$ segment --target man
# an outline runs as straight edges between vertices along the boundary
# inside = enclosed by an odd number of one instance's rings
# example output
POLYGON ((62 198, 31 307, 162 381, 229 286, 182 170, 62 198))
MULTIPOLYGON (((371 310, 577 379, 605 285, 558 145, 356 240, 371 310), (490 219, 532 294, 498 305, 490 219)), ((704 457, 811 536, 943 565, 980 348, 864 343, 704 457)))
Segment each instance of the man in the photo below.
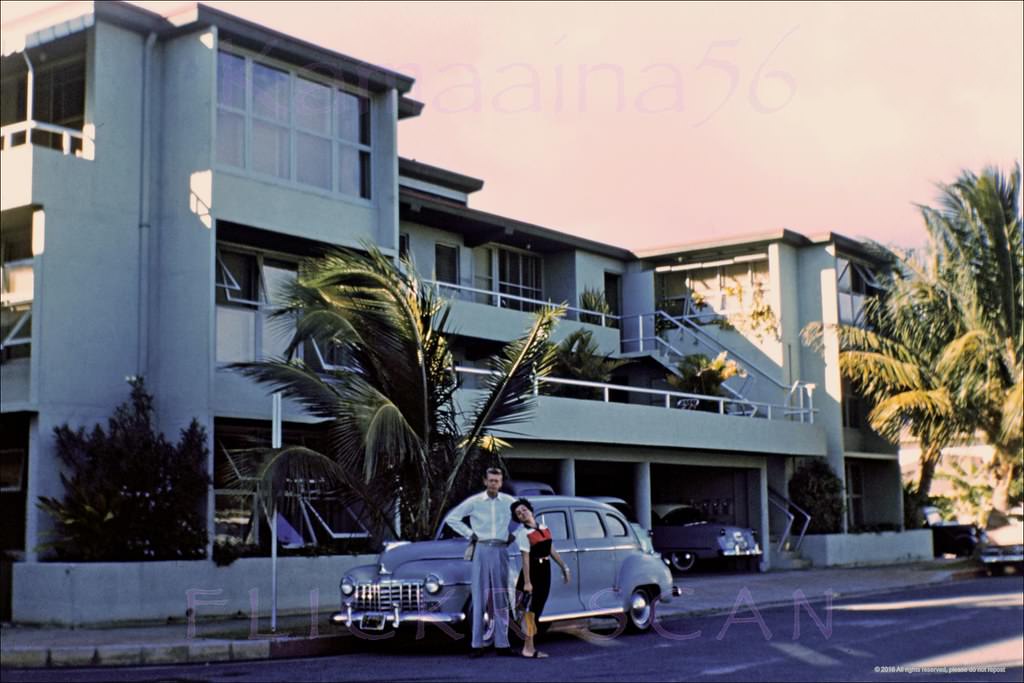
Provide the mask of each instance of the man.
POLYGON ((502 469, 493 467, 487 469, 483 480, 485 491, 468 498, 450 511, 444 520, 448 525, 475 545, 472 561, 471 583, 472 607, 472 623, 471 658, 483 655, 484 612, 489 599, 492 603, 495 624, 494 645, 499 655, 512 656, 508 638, 509 614, 509 570, 507 546, 514 538, 510 533, 512 496, 500 492, 503 481, 502 469), (466 517, 471 518, 469 527, 462 520, 466 517))

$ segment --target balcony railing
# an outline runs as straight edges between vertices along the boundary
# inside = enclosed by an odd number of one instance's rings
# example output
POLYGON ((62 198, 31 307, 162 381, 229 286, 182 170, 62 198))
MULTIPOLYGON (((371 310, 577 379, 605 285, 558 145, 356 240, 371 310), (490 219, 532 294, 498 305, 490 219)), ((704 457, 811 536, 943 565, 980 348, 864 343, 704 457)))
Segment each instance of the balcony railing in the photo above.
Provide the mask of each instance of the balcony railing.
MULTIPOLYGON (((535 380, 534 395, 540 395, 540 385, 567 386, 595 389, 595 393, 599 393, 603 402, 610 403, 612 392, 646 396, 650 402, 652 396, 656 400, 650 404, 666 408, 696 409, 703 404, 715 405, 715 412, 726 415, 775 420, 789 420, 801 422, 813 423, 815 410, 812 405, 796 407, 782 404, 774 404, 722 397, 646 388, 552 377, 542 377, 535 380)), ((457 365, 454 370, 459 374, 473 376, 482 376, 493 375, 494 371, 457 365)))
MULTIPOLYGON (((511 308, 513 302, 530 311, 560 305, 554 302, 530 298, 489 290, 482 289, 433 280, 426 280, 440 291, 446 292, 449 297, 502 308, 511 308)), ((618 328, 620 319, 618 315, 569 306, 566 306, 566 319, 608 327, 618 328)))
POLYGON ((84 136, 83 131, 34 120, 28 120, 7 125, 0 128, 0 141, 4 150, 27 144, 36 144, 56 149, 67 155, 92 156, 88 152, 88 139, 84 136), (47 142, 41 142, 40 137, 46 138, 47 142), (59 140, 59 146, 54 143, 59 140))

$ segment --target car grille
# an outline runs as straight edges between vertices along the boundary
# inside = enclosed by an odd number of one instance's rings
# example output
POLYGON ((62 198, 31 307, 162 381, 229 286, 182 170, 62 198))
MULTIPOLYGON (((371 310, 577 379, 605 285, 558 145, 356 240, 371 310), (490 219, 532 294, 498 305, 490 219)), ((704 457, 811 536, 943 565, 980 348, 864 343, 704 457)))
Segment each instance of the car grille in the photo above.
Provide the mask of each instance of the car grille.
POLYGON ((357 584, 355 593, 354 609, 364 611, 390 611, 397 605, 403 611, 421 611, 423 583, 410 581, 382 581, 378 583, 366 584, 357 584))

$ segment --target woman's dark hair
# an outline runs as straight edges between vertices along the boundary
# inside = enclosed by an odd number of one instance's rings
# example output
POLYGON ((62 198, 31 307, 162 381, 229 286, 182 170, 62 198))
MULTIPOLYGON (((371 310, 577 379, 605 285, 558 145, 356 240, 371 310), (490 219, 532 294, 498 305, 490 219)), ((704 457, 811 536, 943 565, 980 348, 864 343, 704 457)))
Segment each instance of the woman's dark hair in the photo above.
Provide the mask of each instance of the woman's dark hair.
POLYGON ((531 503, 525 498, 519 498, 513 502, 510 506, 510 510, 513 517, 515 520, 516 510, 519 506, 525 506, 532 513, 535 511, 531 503))

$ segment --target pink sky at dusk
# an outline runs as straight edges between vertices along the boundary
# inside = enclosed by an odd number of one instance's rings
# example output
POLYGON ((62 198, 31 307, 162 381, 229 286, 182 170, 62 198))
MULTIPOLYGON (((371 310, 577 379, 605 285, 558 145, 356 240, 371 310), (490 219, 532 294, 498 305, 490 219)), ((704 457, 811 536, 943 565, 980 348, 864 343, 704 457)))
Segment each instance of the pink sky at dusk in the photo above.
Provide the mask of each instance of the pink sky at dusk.
MULTIPOLYGON (((280 31, 417 78, 411 96, 427 104, 421 117, 400 123, 400 154, 486 180, 485 189, 471 197, 470 206, 633 249, 789 228, 809 235, 828 230, 906 245, 921 243, 925 234, 914 202, 932 203, 936 181, 952 181, 960 171, 995 164, 1008 171, 1024 154, 1024 3, 815 4, 511 3, 276 3, 208 2, 213 6, 280 31)), ((5 21, 49 3, 1 3, 5 21)), ((138 2, 147 9, 165 12, 181 3, 138 2)))

